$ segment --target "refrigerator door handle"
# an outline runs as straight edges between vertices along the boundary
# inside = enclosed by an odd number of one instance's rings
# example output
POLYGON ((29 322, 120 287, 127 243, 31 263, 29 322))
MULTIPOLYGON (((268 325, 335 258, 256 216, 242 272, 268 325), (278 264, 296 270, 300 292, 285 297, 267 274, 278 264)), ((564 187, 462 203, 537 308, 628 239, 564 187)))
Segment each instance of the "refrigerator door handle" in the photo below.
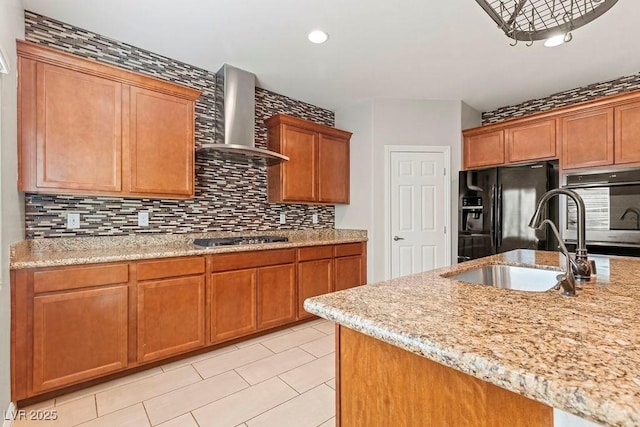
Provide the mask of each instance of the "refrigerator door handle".
POLYGON ((491 239, 491 243, 494 247, 496 249, 497 242, 496 237, 496 185, 492 185, 491 190, 491 198, 490 202, 491 208, 490 233, 491 239))
POLYGON ((499 185, 497 192, 497 205, 496 212, 497 210, 496 229, 496 241, 497 239, 496 251, 502 244, 502 189, 502 185, 499 185))

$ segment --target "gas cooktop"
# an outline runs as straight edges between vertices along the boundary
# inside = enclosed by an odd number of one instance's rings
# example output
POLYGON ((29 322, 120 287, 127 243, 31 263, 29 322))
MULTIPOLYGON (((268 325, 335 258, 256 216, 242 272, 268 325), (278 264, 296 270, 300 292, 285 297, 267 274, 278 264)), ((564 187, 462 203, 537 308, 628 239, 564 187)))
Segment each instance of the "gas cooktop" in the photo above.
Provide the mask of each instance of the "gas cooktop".
POLYGON ((196 245, 205 247, 224 246, 236 245, 257 244, 271 243, 284 242, 288 242, 288 238, 281 236, 238 236, 236 237, 208 238, 202 239, 195 239, 193 243, 196 245))

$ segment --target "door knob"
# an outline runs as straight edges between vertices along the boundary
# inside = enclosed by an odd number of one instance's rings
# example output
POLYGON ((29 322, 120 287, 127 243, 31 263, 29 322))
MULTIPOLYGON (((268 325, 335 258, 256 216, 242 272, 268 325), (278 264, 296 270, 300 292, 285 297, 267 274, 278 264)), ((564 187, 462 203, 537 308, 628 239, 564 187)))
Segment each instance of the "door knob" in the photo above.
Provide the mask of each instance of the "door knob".
POLYGON ((403 240, 405 239, 398 236, 394 236, 393 239, 395 241, 403 240))

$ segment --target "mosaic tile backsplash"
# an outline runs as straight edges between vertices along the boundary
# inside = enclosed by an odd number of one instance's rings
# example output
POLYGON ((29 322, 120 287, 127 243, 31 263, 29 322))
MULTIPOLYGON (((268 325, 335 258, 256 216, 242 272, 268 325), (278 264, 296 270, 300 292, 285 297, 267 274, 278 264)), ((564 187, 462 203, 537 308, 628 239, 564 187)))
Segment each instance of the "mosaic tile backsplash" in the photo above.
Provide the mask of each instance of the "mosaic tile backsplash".
MULTIPOLYGON (((267 203, 267 171, 263 160, 238 161, 229 159, 219 152, 205 156, 196 155, 195 174, 195 198, 188 200, 164 200, 103 197, 55 196, 26 193, 25 198, 25 235, 27 239, 57 237, 125 235, 157 233, 190 233, 220 231, 254 231, 272 229, 325 229, 334 227, 335 211, 333 206, 283 205, 267 203), (66 213, 81 213, 81 229, 66 229, 66 213), (140 210, 150 212, 149 227, 137 227, 137 214, 140 210), (286 225, 279 225, 280 213, 286 214, 286 225), (312 214, 318 214, 318 224, 312 224, 312 214)), ((215 128, 223 123, 215 107, 216 78, 214 73, 30 12, 25 11, 25 35, 27 40, 99 61, 199 89, 203 92, 196 104, 195 134, 196 146, 215 141, 215 128)), ((277 113, 285 113, 330 126, 334 126, 334 112, 256 87, 256 147, 267 147, 267 132, 263 120, 277 113)))
POLYGON ((602 97, 640 89, 640 73, 636 74, 569 90, 551 95, 540 99, 531 100, 518 104, 499 108, 495 110, 482 113, 482 124, 487 124, 500 122, 509 119, 547 110, 577 103, 596 99, 602 97))

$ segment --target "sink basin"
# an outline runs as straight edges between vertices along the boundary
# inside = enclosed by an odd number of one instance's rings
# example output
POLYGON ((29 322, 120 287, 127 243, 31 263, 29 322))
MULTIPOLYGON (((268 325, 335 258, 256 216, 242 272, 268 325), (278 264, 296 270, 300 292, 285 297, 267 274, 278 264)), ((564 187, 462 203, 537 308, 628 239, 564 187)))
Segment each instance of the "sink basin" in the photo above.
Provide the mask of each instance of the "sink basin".
POLYGON ((557 284, 557 276, 563 273, 559 271, 506 265, 488 265, 463 272, 452 276, 448 276, 447 278, 465 282, 474 283, 516 290, 534 292, 544 292, 549 290, 557 284))

